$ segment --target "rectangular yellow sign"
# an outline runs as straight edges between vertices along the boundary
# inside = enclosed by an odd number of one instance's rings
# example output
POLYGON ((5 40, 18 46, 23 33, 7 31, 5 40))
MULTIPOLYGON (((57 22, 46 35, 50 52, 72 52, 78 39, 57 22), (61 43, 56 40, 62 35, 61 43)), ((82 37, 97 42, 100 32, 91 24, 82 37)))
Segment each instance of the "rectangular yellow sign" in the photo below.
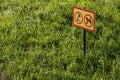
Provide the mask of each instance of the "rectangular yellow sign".
POLYGON ((95 25, 96 17, 95 19, 96 13, 97 12, 90 10, 89 10, 82 8, 74 6, 72 8, 72 25, 83 29, 87 30, 91 32, 94 32, 95 30, 95 25))

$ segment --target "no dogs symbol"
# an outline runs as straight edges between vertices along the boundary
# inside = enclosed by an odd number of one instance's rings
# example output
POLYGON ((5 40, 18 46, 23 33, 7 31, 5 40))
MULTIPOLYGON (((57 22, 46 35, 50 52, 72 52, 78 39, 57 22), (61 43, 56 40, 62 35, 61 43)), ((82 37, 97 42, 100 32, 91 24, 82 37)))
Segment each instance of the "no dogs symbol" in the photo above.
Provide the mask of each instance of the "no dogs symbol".
POLYGON ((84 22, 87 27, 92 27, 93 23, 93 21, 92 17, 88 14, 87 13, 84 17, 84 22))

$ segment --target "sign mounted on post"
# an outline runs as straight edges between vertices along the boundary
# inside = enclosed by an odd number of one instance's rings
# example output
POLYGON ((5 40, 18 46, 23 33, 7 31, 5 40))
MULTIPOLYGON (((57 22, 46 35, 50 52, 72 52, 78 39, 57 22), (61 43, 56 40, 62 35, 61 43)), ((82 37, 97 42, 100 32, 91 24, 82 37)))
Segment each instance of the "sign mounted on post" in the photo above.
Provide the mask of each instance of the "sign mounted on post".
POLYGON ((91 32, 94 32, 95 30, 95 22, 96 18, 95 20, 96 12, 95 11, 89 10, 82 8, 78 8, 80 7, 73 6, 72 9, 72 25, 76 26, 77 27, 82 28, 91 32))

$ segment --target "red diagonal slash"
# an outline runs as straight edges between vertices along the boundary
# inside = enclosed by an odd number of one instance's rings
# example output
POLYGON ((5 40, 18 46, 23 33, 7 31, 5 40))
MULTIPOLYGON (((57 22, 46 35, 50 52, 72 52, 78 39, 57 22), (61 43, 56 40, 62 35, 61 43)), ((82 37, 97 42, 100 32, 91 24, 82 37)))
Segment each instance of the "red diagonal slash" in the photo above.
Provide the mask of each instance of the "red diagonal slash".
POLYGON ((89 20, 86 16, 87 23, 88 25, 88 21, 91 25, 92 22, 90 17, 89 20))
POLYGON ((84 22, 87 27, 92 27, 93 23, 92 21, 94 20, 92 18, 91 15, 87 14, 84 16, 84 22), (89 22, 90 24, 88 24, 89 22), (87 16, 89 16, 87 17, 87 16), (89 18, 88 18, 89 17, 89 18))

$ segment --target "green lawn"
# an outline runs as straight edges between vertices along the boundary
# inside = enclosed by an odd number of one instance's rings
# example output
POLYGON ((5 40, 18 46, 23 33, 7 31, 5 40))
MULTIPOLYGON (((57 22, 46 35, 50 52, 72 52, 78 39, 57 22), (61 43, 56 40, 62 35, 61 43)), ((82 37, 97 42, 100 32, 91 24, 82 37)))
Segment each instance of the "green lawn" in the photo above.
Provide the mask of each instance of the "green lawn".
POLYGON ((0 3, 0 80, 120 80, 120 17, 120 0, 113 0, 86 0, 1 0, 0 3), (90 9, 96 11, 96 29, 94 33, 87 32, 87 54, 83 56, 83 30, 72 26, 72 6, 78 6, 83 8, 90 9))

